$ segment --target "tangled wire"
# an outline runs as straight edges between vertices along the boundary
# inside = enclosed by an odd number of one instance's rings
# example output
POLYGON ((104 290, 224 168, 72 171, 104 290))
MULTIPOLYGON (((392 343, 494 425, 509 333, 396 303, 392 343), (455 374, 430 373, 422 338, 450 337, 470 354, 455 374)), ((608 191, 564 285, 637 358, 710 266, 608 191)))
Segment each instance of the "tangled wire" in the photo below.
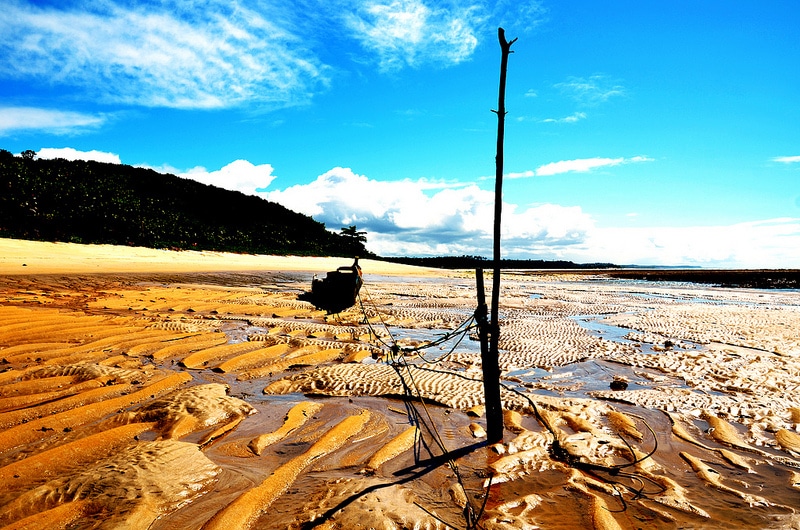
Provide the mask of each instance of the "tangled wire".
MULTIPOLYGON (((428 409, 427 403, 415 381, 407 355, 416 355, 428 365, 436 364, 447 360, 469 334, 480 326, 477 311, 451 331, 443 334, 436 339, 414 347, 401 347, 394 338, 381 313, 373 305, 374 313, 378 315, 390 342, 385 341, 369 321, 364 301, 360 294, 358 298, 363 317, 363 323, 367 325, 379 348, 383 350, 385 362, 393 367, 401 381, 404 391, 404 402, 410 424, 415 426, 420 434, 415 445, 415 463, 419 463, 423 448, 434 459, 433 444, 441 451, 442 461, 450 467, 463 491, 467 492, 462 475, 457 464, 455 453, 447 448, 428 409), (446 353, 434 359, 427 359, 423 351, 438 347, 451 341, 452 345, 446 353), (421 403, 422 412, 414 404, 421 403), (423 429, 428 437, 422 435, 423 429)), ((656 434, 644 418, 636 416, 648 429, 654 440, 654 447, 643 456, 638 456, 625 437, 619 436, 632 455, 632 459, 624 464, 608 465, 588 462, 569 453, 562 445, 558 434, 540 413, 537 404, 526 394, 502 382, 500 387, 526 400, 538 421, 548 432, 552 438, 548 451, 553 460, 589 474, 610 484, 618 494, 622 506, 618 511, 625 511, 628 507, 618 487, 623 486, 633 493, 633 501, 647 495, 645 484, 649 482, 663 492, 665 488, 644 475, 624 471, 652 457, 659 447, 656 434), (638 487, 622 484, 621 478, 638 483, 638 487)), ((483 528, 480 522, 484 514, 492 482, 491 476, 483 492, 474 498, 483 497, 483 501, 479 506, 467 495, 463 513, 466 530, 479 530, 483 528)), ((452 371, 445 372, 414 364, 417 369, 453 375, 474 382, 483 382, 452 371)), ((417 503, 424 511, 450 528, 456 528, 438 517, 417 503)))

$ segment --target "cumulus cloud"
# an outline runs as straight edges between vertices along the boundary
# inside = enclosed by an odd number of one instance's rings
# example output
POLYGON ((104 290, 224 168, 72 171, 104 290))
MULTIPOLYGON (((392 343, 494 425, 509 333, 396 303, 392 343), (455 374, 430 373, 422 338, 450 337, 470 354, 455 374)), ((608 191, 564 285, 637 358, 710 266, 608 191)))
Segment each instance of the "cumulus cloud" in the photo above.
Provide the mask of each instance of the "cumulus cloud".
MULTIPOLYGON (((197 167, 178 176, 265 198, 324 222, 334 233, 344 226, 354 225, 367 232, 367 248, 380 255, 389 256, 492 255, 494 193, 472 184, 419 180, 379 181, 341 167, 333 168, 309 183, 271 191, 265 188, 275 181, 270 164, 257 165, 238 159, 215 172, 197 167)), ((800 218, 781 218, 717 226, 601 227, 581 207, 552 204, 520 205, 503 203, 502 250, 504 258, 563 260, 585 263, 602 262, 620 264, 746 268, 800 268, 800 218)), ((625 159, 603 159, 618 163, 651 160, 645 156, 625 159)), ((93 152, 73 151, 76 157, 91 157, 93 152)), ((53 149, 45 152, 68 155, 69 149, 53 149)), ((109 153, 98 153, 97 158, 117 156, 109 153)), ((599 166, 595 164, 579 164, 575 167, 599 166)))
POLYGON ((209 171, 202 167, 196 167, 184 172, 168 171, 178 176, 225 189, 239 192, 249 195, 257 195, 260 190, 267 187, 276 177, 272 175, 273 167, 269 164, 255 165, 245 160, 237 160, 215 171, 209 171))
POLYGON ((422 187, 410 180, 385 182, 369 179, 365 176, 356 174, 349 168, 336 167, 319 176, 311 183, 292 186, 281 191, 270 191, 265 194, 266 199, 278 202, 291 209, 313 216, 319 220, 331 223, 381 225, 380 220, 384 219, 401 228, 410 228, 405 223, 416 223, 422 220, 404 219, 403 212, 427 199, 422 187))
POLYGON ((37 158, 44 159, 56 159, 77 160, 94 161, 117 164, 122 164, 118 154, 94 150, 88 151, 81 151, 68 147, 63 148, 42 148, 37 153, 37 158))
POLYGON ((39 78, 45 81, 76 88, 85 96, 106 102, 158 107, 189 108, 216 108, 232 106, 244 101, 287 105, 305 101, 311 89, 325 80, 324 69, 304 48, 303 41, 278 26, 259 12, 235 1, 211 0, 199 8, 192 2, 165 0, 140 5, 109 2, 94 2, 41 7, 11 0, 4 5, 4 16, 0 18, 0 75, 11 78, 39 78))
MULTIPOLYGON (((800 268, 800 218, 784 218, 717 226, 655 227, 600 227, 581 207, 552 204, 520 205, 505 203, 503 209, 502 251, 505 258, 569 260, 581 263, 605 262, 623 264, 748 268, 784 266, 800 268)), ((354 172, 348 168, 336 167, 310 183, 262 193, 263 197, 324 222, 333 231, 354 224, 367 232, 369 249, 381 255, 475 255, 492 256, 494 193, 470 184, 460 185, 422 180, 382 182, 354 172)), ((607 159, 619 163, 651 160, 646 157, 607 159)))
POLYGON ((551 256, 564 252, 569 247, 583 244, 594 229, 594 220, 578 206, 567 207, 553 204, 542 204, 519 211, 519 207, 512 205, 504 208, 503 216, 502 245, 505 249, 504 255, 517 258, 528 258, 545 254, 551 256))
MULTIPOLYGON (((503 212, 502 251, 505 258, 569 260, 581 263, 607 262, 619 264, 662 265, 684 265, 739 268, 774 267, 776 263, 786 267, 800 267, 800 218, 785 218, 718 226, 658 227, 601 227, 578 206, 543 204, 523 206, 505 203, 503 212)), ((311 183, 263 193, 264 197, 323 221, 333 231, 354 224, 367 232, 369 249, 381 255, 475 255, 492 256, 494 194, 471 184, 459 186, 423 180, 409 180, 382 182, 357 174, 350 169, 337 167, 321 175, 311 183)), ((646 156, 622 160, 649 160, 646 156)))
MULTIPOLYGON (((382 182, 354 173, 351 169, 338 167, 326 172, 311 183, 265 193, 265 198, 280 203, 289 208, 310 215, 335 230, 342 226, 355 225, 368 232, 368 249, 383 255, 491 255, 494 206, 494 193, 471 184, 456 186, 424 180, 409 180, 382 182)), ((592 225, 592 219, 578 208, 553 205, 537 205, 524 208, 507 203, 504 211, 503 228, 509 245, 504 255, 517 258, 534 249, 563 246, 580 242, 592 225)))
POLYGON ((27 131, 44 130, 57 135, 65 135, 79 133, 102 126, 107 120, 107 116, 101 115, 34 107, 0 107, 0 136, 27 131))
MULTIPOLYGON (((250 195, 257 195, 265 190, 276 177, 273 173, 273 167, 269 164, 255 165, 247 160, 236 160, 217 170, 210 171, 200 166, 186 170, 181 170, 168 165, 157 167, 145 165, 136 166, 155 170, 161 173, 167 173, 217 187, 250 195)), ((37 153, 37 158, 48 159, 85 160, 121 164, 120 156, 114 153, 93 150, 89 151, 82 151, 69 147, 61 148, 41 148, 37 153)))

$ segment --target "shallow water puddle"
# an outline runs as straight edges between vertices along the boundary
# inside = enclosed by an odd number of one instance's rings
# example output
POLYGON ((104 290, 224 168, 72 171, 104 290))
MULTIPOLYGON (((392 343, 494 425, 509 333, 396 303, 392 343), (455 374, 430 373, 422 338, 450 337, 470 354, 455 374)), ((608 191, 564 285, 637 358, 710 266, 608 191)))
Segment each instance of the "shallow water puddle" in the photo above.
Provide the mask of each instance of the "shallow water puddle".
POLYGON ((568 317, 594 336, 623 344, 633 345, 638 349, 645 353, 656 353, 650 344, 645 344, 626 338, 631 332, 631 328, 614 325, 605 320, 606 315, 579 315, 568 317))

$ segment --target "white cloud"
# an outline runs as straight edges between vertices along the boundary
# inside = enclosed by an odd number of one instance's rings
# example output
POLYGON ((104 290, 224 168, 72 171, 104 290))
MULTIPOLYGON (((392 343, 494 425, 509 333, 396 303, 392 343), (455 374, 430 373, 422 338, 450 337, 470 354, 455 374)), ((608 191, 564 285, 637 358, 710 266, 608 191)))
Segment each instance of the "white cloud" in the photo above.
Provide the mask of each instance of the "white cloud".
POLYGON ((529 257, 545 252, 549 254, 562 251, 570 246, 582 244, 594 228, 594 221, 578 206, 567 207, 553 204, 544 204, 531 207, 519 212, 517 206, 511 205, 504 207, 502 233, 502 246, 506 249, 503 255, 515 257, 529 257))
POLYGON ((311 183, 292 186, 284 190, 266 192, 265 197, 270 200, 278 202, 291 209, 313 216, 321 221, 330 223, 355 224, 374 223, 382 217, 394 221, 398 213, 408 209, 426 199, 421 187, 409 180, 390 182, 383 182, 369 179, 365 176, 353 173, 351 169, 338 167, 319 176, 311 183))
POLYGON ((492 18, 495 23, 494 27, 504 27, 509 40, 520 33, 529 33, 535 30, 547 17, 548 10, 542 4, 539 0, 495 0, 492 12, 492 18))
MULTIPOLYGON (((370 179, 347 168, 338 167, 319 176, 314 182, 264 194, 265 198, 314 217, 332 229, 354 224, 368 232, 368 249, 382 255, 491 255, 494 208, 494 193, 471 184, 454 187, 450 184, 408 180, 385 182, 370 179)), ((509 245, 505 255, 536 248, 557 247, 581 241, 592 225, 591 219, 577 207, 566 208, 558 205, 542 205, 525 208, 507 204, 503 214, 503 229, 509 245)))
POLYGON ((510 179, 527 178, 536 176, 536 172, 533 170, 527 170, 522 172, 512 172, 504 174, 504 178, 510 179))
POLYGON ((569 259, 586 262, 605 261, 620 264, 657 265, 686 265, 725 268, 800 268, 800 218, 781 218, 728 225, 712 226, 625 228, 604 228, 594 230, 587 239, 583 248, 575 248, 568 253, 569 259))
POLYGON ((572 172, 588 172, 597 168, 617 166, 623 164, 650 162, 655 160, 646 156, 635 156, 628 158, 621 157, 615 158, 609 158, 599 157, 583 159, 576 159, 549 163, 541 166, 534 170, 528 170, 520 172, 512 172, 505 174, 505 178, 511 179, 528 178, 539 176, 550 176, 572 172))
POLYGON ((800 163, 800 156, 782 156, 778 157, 774 157, 771 161, 782 163, 800 163))
MULTIPOLYGON (((255 165, 245 160, 237 160, 214 172, 199 167, 185 172, 170 171, 180 176, 226 189, 263 197, 326 223, 330 230, 354 224, 367 232, 368 248, 380 255, 492 255, 494 194, 475 185, 425 180, 378 181, 355 173, 349 168, 334 168, 309 183, 272 191, 266 189, 276 178, 270 164, 255 165)), ((605 262, 621 264, 722 267, 737 268, 800 268, 800 218, 781 218, 718 226, 599 227, 581 207, 544 204, 523 206, 506 202, 503 207, 502 250, 505 258, 569 260, 581 263, 605 262)), ((64 158, 120 163, 118 154, 98 151, 82 151, 66 148, 41 148, 39 158, 64 158)), ((577 171, 610 165, 653 160, 644 156, 627 158, 587 159, 558 163, 557 171, 577 171)))
POLYGON ((215 108, 233 106, 245 101, 286 106, 306 101, 312 88, 324 81, 324 70, 304 48, 303 41, 267 20, 262 14, 235 1, 212 0, 201 5, 174 0, 130 6, 112 2, 79 3, 62 7, 40 7, 11 0, 4 7, 4 16, 0 18, 0 75, 12 78, 38 78, 44 81, 78 89, 83 97, 109 102, 156 107, 191 108, 215 108))
POLYGON ((578 102, 585 105, 594 105, 605 102, 613 97, 625 95, 625 90, 623 86, 612 82, 604 75, 594 75, 587 78, 571 76, 565 81, 557 84, 554 86, 578 102))
POLYGON ((112 153, 94 150, 88 151, 81 151, 68 147, 63 148, 41 148, 37 153, 37 158, 44 159, 55 159, 78 160, 94 161, 117 164, 122 164, 119 155, 112 153))
POLYGON ((563 118, 548 118, 541 121, 544 123, 575 123, 587 117, 586 113, 582 112, 576 112, 571 115, 563 118))
MULTIPOLYGON (((629 163, 637 163, 654 161, 653 159, 645 156, 637 156, 625 159, 624 157, 614 158, 606 158, 600 157, 569 160, 549 163, 541 166, 535 170, 535 176, 549 176, 571 172, 587 172, 600 167, 609 167, 629 163)), ((529 171, 521 176, 531 176, 529 171)))
MULTIPOLYGON (((333 68, 321 59, 335 49, 346 49, 351 38, 372 56, 366 60, 386 71, 426 64, 444 68, 471 58, 482 35, 493 35, 499 19, 513 20, 522 27, 534 27, 543 11, 537 1, 488 3, 469 0, 365 0, 285 2, 281 0, 208 0, 204 2, 157 0, 143 3, 120 1, 42 3, 5 0, 0 25, 0 78, 34 80, 58 88, 63 96, 100 103, 188 109, 229 108, 246 104, 267 109, 308 103, 314 94, 328 87, 333 68)), ((364 58, 346 54, 356 62, 364 62, 364 58)))
POLYGON ((554 162, 543 165, 536 169, 536 176, 548 176, 572 172, 586 172, 599 167, 606 167, 619 165, 624 162, 625 158, 597 158, 579 159, 554 162))
POLYGON ((430 7, 421 0, 393 0, 388 2, 372 1, 366 3, 354 12, 345 16, 346 24, 364 48, 376 53, 380 67, 384 70, 395 70, 407 65, 415 66, 424 63, 456 64, 465 60, 471 56, 478 43, 476 35, 480 33, 482 20, 479 8, 472 6, 430 7))
MULTIPOLYGON (((179 169, 169 164, 163 164, 158 166, 154 166, 149 164, 135 164, 134 167, 138 167, 142 168, 151 169, 159 173, 175 175, 179 175, 186 172, 185 170, 179 169)), ((204 170, 204 168, 198 167, 194 169, 200 170, 204 170)))
MULTIPOLYGON (((274 168, 269 164, 255 165, 245 160, 235 160, 218 170, 210 171, 200 166, 187 170, 181 170, 169 165, 156 167, 147 165, 139 165, 135 167, 143 167, 163 173, 167 173, 206 184, 233 191, 237 191, 250 195, 257 195, 265 189, 276 177, 272 173, 274 168)), ((41 148, 37 153, 37 158, 45 159, 88 160, 118 164, 122 163, 118 154, 94 150, 82 151, 67 147, 62 148, 41 148)))
POLYGON ((52 134, 61 135, 73 134, 96 128, 102 125, 107 121, 107 117, 103 115, 96 115, 42 108, 26 107, 0 107, 0 136, 26 131, 46 130, 52 134))
POLYGON ((260 189, 267 187, 276 177, 272 175, 273 167, 269 164, 256 165, 244 160, 237 160, 216 171, 209 171, 202 167, 197 167, 180 173, 169 167, 177 176, 197 181, 202 183, 219 187, 224 189, 241 192, 250 195, 257 195, 260 189))
MULTIPOLYGON (((239 159, 214 172, 197 167, 178 176, 265 198, 324 222, 335 233, 343 226, 356 225, 367 232, 369 250, 385 256, 466 255, 492 256, 494 194, 475 185, 426 180, 377 181, 342 167, 333 168, 309 183, 272 191, 264 189, 276 180, 270 164, 257 165, 239 159)), ((598 227, 589 214, 580 207, 545 204, 522 206, 505 202, 503 209, 501 248, 505 258, 569 260, 579 263, 603 262, 621 264, 722 267, 737 268, 800 268, 800 218, 782 218, 720 226, 656 227, 598 227)), ((652 160, 644 155, 625 159, 586 159, 611 161, 616 164, 652 160)), ((91 155, 116 157, 109 153, 87 152, 83 156, 91 155)), ((70 154, 67 147, 50 153, 70 154)), ((575 167, 599 167, 595 162, 575 167)))
MULTIPOLYGON (((800 267, 800 218, 784 218, 721 226, 657 227, 598 227, 589 214, 579 207, 550 204, 523 206, 506 203, 503 208, 502 252, 505 258, 569 260, 581 263, 606 262, 620 264, 661 265, 688 265, 712 267, 755 268, 800 267)), ((460 186, 423 180, 379 181, 354 173, 351 169, 338 167, 326 172, 311 183, 263 193, 264 197, 323 222, 334 232, 342 226, 354 224, 367 232, 369 249, 381 255, 492 255, 492 241, 494 193, 470 184, 460 186)), ((646 157, 633 157, 642 160, 651 160, 646 157)))

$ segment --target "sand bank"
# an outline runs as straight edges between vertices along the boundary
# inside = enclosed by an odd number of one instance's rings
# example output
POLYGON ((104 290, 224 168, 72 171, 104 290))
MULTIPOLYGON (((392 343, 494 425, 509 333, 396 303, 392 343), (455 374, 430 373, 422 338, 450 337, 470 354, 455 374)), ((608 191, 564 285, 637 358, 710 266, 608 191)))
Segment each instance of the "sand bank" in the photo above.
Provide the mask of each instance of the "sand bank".
MULTIPOLYGON (((99 273, 152 273, 242 271, 294 271, 317 272, 331 270, 348 263, 341 258, 251 255, 206 251, 177 251, 110 245, 86 245, 58 242, 54 243, 0 238, 0 274, 76 274, 99 273)), ((361 260, 361 264, 374 274, 389 275, 423 275, 433 273, 432 269, 416 267, 373 260, 361 260)))
POLYGON ((432 270, 363 262, 366 280, 361 306, 330 316, 296 297, 309 287, 311 275, 340 266, 341 260, 220 255, 0 240, 9 249, 0 262, 0 469, 0 527, 195 528, 243 525, 252 528, 466 528, 469 520, 491 530, 526 528, 785 528, 800 525, 796 512, 800 483, 800 296, 797 292, 720 289, 700 286, 607 282, 585 275, 507 276, 501 295, 501 358, 506 431, 503 444, 485 447, 480 357, 472 328, 462 326, 476 306, 474 279, 432 270))

